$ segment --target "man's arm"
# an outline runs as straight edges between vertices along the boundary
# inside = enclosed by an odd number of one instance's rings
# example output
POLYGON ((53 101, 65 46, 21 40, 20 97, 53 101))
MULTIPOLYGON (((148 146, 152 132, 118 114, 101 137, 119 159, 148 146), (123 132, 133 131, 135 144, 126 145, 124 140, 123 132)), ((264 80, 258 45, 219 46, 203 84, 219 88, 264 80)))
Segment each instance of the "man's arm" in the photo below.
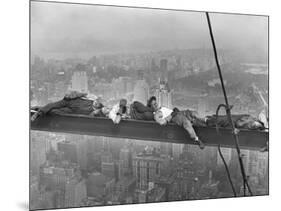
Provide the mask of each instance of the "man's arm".
POLYGON ((167 124, 167 120, 166 119, 162 117, 162 113, 161 112, 157 112, 154 114, 154 118, 157 123, 161 125, 166 125, 167 124))

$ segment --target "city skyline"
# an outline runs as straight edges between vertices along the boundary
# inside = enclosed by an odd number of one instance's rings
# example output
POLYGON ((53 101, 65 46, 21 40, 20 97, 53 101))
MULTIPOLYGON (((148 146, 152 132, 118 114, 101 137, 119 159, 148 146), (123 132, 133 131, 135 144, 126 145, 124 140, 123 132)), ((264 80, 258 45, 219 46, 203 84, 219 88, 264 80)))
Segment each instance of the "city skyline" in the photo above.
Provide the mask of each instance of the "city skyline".
MULTIPOLYGON (((197 120, 204 121, 208 130, 207 119, 213 117, 218 106, 224 101, 218 73, 204 12, 148 9, 94 5, 82 5, 31 1, 30 104, 32 108, 39 109, 39 118, 31 121, 30 147, 30 209, 43 209, 114 205, 186 200, 209 199, 251 195, 249 190, 244 189, 236 149, 227 144, 229 140, 223 139, 221 151, 226 163, 222 160, 217 146, 211 146, 206 135, 206 148, 201 150, 193 139, 182 138, 180 143, 175 136, 175 125, 159 126, 153 111, 151 123, 139 122, 131 114, 118 125, 113 124, 108 114, 101 117, 108 125, 106 133, 90 133, 82 135, 58 132, 36 131, 36 122, 69 111, 74 119, 79 114, 79 118, 99 118, 92 113, 97 98, 107 110, 120 105, 120 99, 125 99, 129 109, 136 101, 146 105, 150 96, 155 96, 159 108, 164 107, 172 112, 171 117, 178 112, 183 112, 188 121, 183 123, 190 123, 196 131, 201 126, 195 125, 197 120), (84 92, 88 96, 76 97, 87 104, 86 114, 74 113, 80 108, 78 104, 72 108, 64 107, 52 113, 51 109, 42 115, 42 107, 51 103, 72 99, 66 94, 73 91, 84 92), (123 124, 146 124, 157 132, 152 140, 136 140, 135 137, 147 138, 142 134, 138 136, 126 135, 121 137, 123 124), (229 168, 235 192, 230 185, 224 163, 229 168)), ((252 131, 256 133, 268 131, 268 33, 268 17, 214 13, 210 13, 218 51, 218 59, 224 75, 223 79, 229 100, 229 104, 233 105, 232 114, 249 116, 265 127, 264 131, 252 131)), ((244 165, 247 179, 254 195, 268 195, 268 153, 246 148, 241 145, 241 158, 244 165)), ((135 127, 130 129, 152 137, 149 130, 135 127)), ((59 116, 58 121, 49 124, 56 129, 61 129, 59 116)), ((88 127, 81 121, 79 126, 81 130, 88 127)), ((66 121, 67 127, 78 123, 66 121)), ((92 129, 102 125, 89 125, 92 129)))

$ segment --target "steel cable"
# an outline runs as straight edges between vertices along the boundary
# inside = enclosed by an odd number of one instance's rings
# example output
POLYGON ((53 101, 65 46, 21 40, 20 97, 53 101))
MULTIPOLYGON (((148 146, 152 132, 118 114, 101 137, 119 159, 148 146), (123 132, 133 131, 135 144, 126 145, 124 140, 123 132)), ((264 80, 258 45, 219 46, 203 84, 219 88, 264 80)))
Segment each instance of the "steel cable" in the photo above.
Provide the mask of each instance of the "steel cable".
POLYGON ((246 175, 245 170, 242 159, 241 154, 239 143, 238 135, 235 129, 231 114, 231 109, 229 105, 227 96, 225 88, 222 74, 219 63, 216 47, 214 38, 211 25, 209 14, 207 11, 206 14, 208 25, 210 35, 212 43, 216 65, 218 69, 219 76, 222 88, 225 101, 225 107, 229 123, 230 123, 235 141, 236 150, 238 155, 238 158, 240 166, 241 173, 243 180, 243 186, 244 196, 246 196, 246 187, 251 195, 253 195, 250 187, 248 183, 246 175))

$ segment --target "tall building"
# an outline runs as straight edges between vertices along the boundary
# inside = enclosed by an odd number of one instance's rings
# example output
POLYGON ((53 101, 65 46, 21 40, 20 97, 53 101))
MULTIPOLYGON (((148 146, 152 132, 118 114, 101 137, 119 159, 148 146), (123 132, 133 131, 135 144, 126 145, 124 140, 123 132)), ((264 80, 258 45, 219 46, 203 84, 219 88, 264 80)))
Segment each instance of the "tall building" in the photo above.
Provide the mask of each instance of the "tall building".
POLYGON ((267 176, 268 164, 268 154, 266 153, 262 153, 254 151, 245 150, 241 150, 241 151, 243 155, 243 161, 245 169, 245 171, 251 182, 252 183, 257 184, 267 176))
POLYGON ((167 79, 168 73, 168 60, 166 59, 161 59, 160 62, 161 79, 162 80, 167 80, 168 78, 167 79))
POLYGON ((133 85, 131 78, 127 77, 121 77, 113 79, 112 80, 111 84, 112 86, 112 91, 115 99, 117 99, 124 98, 128 92, 132 92, 134 87, 133 88, 134 83, 133 85))
POLYGON ((156 64, 155 60, 156 59, 152 58, 150 68, 152 72, 157 72, 159 68, 156 64))
POLYGON ((86 170, 88 165, 88 150, 89 152, 88 146, 88 142, 85 136, 83 136, 78 140, 77 141, 77 155, 78 163, 81 169, 86 170))
POLYGON ((34 132, 32 132, 31 135, 31 152, 30 152, 32 163, 31 161, 31 166, 30 168, 33 175, 35 175, 39 176, 40 165, 44 164, 46 161, 46 153, 50 150, 51 146, 47 139, 46 135, 42 133, 34 132))
POLYGON ((57 147, 58 145, 58 150, 64 154, 64 159, 68 160, 70 162, 79 164, 79 165, 81 169, 85 169, 87 168, 88 156, 88 150, 89 152, 88 146, 88 142, 86 138, 82 136, 73 136, 72 134, 71 138, 68 138, 71 140, 64 140, 60 142, 58 142, 57 147))
POLYGON ((86 184, 87 190, 87 196, 90 197, 94 197, 100 200, 101 201, 103 201, 105 196, 109 193, 113 191, 114 185, 115 184, 114 179, 106 176, 98 172, 93 172, 95 173, 90 174, 87 180, 87 186, 86 184))
POLYGON ((67 180, 65 187, 65 207, 78 207, 82 205, 82 201, 87 198, 87 193, 85 180, 83 179, 78 179, 75 177, 67 180))
POLYGON ((79 71, 74 72, 71 80, 72 84, 71 85, 71 89, 77 91, 84 92, 88 92, 88 80, 87 73, 84 71, 79 71))
MULTIPOLYGON (((155 94, 154 94, 156 97, 158 105, 162 107, 172 108, 172 92, 169 87, 168 83, 165 81, 161 81, 159 78, 159 87, 155 89, 155 94)), ((172 153, 173 149, 172 143, 168 143, 162 142, 160 144, 160 151, 163 155, 164 154, 172 156, 172 153)))
POLYGON ((164 155, 167 155, 172 157, 173 155, 173 145, 172 143, 160 142, 160 153, 164 155))
POLYGON ((199 115, 203 117, 209 115, 211 114, 207 112, 209 112, 208 109, 208 101, 207 97, 201 97, 200 99, 199 97, 198 104, 198 111, 199 115))
POLYGON ((154 182, 162 176, 165 176, 167 173, 167 171, 169 163, 169 158, 165 156, 160 156, 159 154, 142 152, 144 153, 142 153, 137 155, 133 158, 133 173, 135 178, 136 176, 137 180, 137 188, 141 190, 145 190, 149 188, 149 184, 154 182))
POLYGON ((128 148, 130 147, 123 147, 120 151, 119 159, 121 171, 123 175, 120 176, 123 176, 131 174, 132 170, 132 151, 128 148))
POLYGON ((179 159, 181 154, 182 154, 183 150, 183 146, 185 145, 181 144, 172 144, 172 155, 174 159, 179 159))
POLYGON ((37 206, 36 206, 38 202, 40 196, 39 185, 38 177, 36 176, 31 176, 30 179, 30 186, 29 190, 30 194, 30 208, 32 209, 36 209, 37 206))
POLYGON ((69 141, 63 141, 58 143, 57 142, 58 151, 63 152, 63 157, 64 159, 69 161, 70 162, 74 163, 78 163, 77 150, 77 144, 69 141))
MULTIPOLYGON (((224 158, 227 164, 229 164, 231 159, 232 151, 232 149, 230 148, 221 148, 221 151, 224 158)), ((223 162, 221 158, 220 157, 219 152, 217 152, 217 165, 223 165, 223 162)))
POLYGON ((113 157, 111 152, 107 151, 103 151, 101 157, 101 162, 103 162, 108 163, 113 162, 113 157))
POLYGON ((133 94, 134 94, 133 101, 138 101, 142 103, 146 104, 147 101, 149 97, 149 86, 145 80, 143 79, 139 79, 141 80, 137 80, 135 83, 133 94))
POLYGON ((116 169, 115 164, 112 160, 111 162, 102 162, 101 165, 101 173, 106 176, 110 178, 112 178, 116 179, 116 169))
POLYGON ((80 198, 85 196, 85 191, 83 194, 83 187, 79 187, 84 183, 79 183, 81 180, 81 173, 78 168, 77 164, 73 164, 66 162, 59 162, 50 164, 48 162, 40 167, 40 176, 39 180, 40 187, 48 191, 56 192, 57 196, 53 200, 55 207, 60 208, 67 206, 70 204, 79 204, 80 198))
POLYGON ((157 102, 159 106, 163 106, 165 107, 172 108, 172 92, 169 87, 168 82, 164 81, 163 82, 160 78, 159 81, 159 86, 157 87, 155 91, 155 95, 157 99, 157 102))

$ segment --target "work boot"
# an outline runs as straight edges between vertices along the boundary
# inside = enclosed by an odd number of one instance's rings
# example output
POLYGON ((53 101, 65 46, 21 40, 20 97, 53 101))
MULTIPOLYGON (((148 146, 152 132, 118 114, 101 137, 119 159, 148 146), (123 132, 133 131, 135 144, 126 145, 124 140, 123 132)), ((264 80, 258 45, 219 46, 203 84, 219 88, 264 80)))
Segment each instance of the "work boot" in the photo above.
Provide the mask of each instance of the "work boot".
POLYGON ((196 138, 195 141, 199 146, 202 151, 205 147, 205 144, 198 138, 196 138))
POLYGON ((260 152, 268 152, 269 150, 268 141, 265 146, 260 149, 260 152))
POLYGON ((42 112, 38 111, 34 113, 31 117, 31 122, 34 122, 40 115, 41 117, 42 112))

